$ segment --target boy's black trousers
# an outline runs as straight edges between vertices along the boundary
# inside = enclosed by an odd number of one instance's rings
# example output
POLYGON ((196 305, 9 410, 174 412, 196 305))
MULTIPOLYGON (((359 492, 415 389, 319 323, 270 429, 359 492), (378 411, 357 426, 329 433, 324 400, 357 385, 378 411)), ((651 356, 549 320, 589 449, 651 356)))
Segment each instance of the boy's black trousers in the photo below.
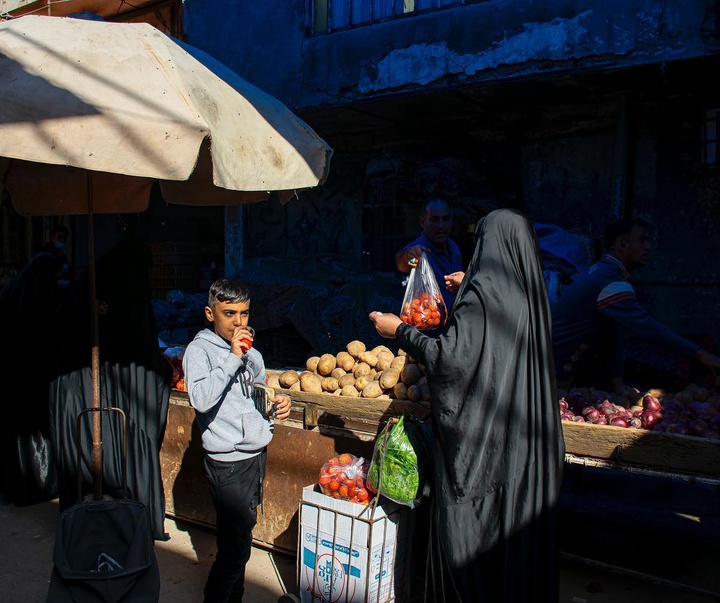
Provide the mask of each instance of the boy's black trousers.
POLYGON ((230 462, 220 462, 205 456, 204 464, 216 513, 216 532, 217 554, 211 569, 204 589, 205 603, 241 603, 244 591, 245 568, 251 553, 252 530, 257 520, 257 507, 262 501, 262 482, 265 471, 266 453, 264 449, 260 454, 245 460, 230 462))

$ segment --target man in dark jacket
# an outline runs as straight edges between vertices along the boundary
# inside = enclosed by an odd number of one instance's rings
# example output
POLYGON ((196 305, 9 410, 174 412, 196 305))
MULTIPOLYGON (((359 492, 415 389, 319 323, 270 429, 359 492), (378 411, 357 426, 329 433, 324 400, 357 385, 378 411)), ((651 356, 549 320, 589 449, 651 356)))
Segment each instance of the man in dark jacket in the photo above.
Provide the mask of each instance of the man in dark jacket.
POLYGON ((650 342, 659 347, 680 356, 693 357, 709 367, 720 368, 720 359, 691 341, 678 335, 652 317, 640 304, 630 280, 630 273, 646 264, 651 247, 646 224, 640 219, 621 219, 609 225, 604 236, 605 254, 587 272, 576 279, 565 291, 552 310, 553 324, 553 345, 558 385, 564 389, 573 385, 596 386, 618 390, 622 386, 623 368, 623 339, 628 335, 650 342))

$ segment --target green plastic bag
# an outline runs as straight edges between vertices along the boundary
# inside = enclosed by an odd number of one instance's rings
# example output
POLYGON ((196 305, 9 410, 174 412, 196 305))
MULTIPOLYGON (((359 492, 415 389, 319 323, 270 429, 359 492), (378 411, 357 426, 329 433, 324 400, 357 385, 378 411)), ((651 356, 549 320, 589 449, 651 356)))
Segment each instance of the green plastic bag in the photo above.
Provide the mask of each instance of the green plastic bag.
POLYGON ((411 417, 403 415, 388 422, 376 441, 366 483, 370 489, 397 503, 413 508, 419 504, 423 496, 429 495, 430 483, 429 477, 432 470, 430 453, 432 436, 426 424, 411 417))

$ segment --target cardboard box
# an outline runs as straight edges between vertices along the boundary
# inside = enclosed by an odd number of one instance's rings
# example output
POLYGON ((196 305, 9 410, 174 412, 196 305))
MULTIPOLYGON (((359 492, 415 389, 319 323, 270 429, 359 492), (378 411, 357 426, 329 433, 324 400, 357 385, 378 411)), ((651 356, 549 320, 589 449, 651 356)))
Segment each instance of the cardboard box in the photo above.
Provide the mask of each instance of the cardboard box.
POLYGON ((382 603, 393 601, 400 603, 405 600, 410 577, 409 561, 412 532, 412 515, 407 508, 388 501, 377 505, 373 512, 369 507, 332 498, 314 490, 314 485, 303 488, 303 496, 300 506, 299 557, 298 562, 300 599, 304 603, 382 603))

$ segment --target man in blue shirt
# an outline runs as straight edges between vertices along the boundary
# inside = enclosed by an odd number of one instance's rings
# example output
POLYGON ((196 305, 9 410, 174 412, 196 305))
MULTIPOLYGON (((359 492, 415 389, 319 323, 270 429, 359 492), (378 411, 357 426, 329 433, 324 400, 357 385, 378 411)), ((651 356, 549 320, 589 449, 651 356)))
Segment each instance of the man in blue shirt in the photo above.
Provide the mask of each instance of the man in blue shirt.
POLYGON ((691 341, 680 336, 656 320, 640 305, 630 280, 630 273, 647 263, 650 244, 646 224, 639 219, 624 219, 611 223, 605 232, 604 244, 606 252, 601 259, 569 286, 552 309, 555 368, 559 387, 565 389, 574 385, 612 387, 617 391, 622 384, 623 366, 623 338, 630 336, 652 343, 658 347, 680 356, 693 357, 709 367, 720 368, 720 359, 691 341))
POLYGON ((402 273, 407 274, 424 252, 432 269, 449 313, 455 300, 457 285, 450 288, 446 287, 447 277, 463 270, 460 250, 457 244, 450 239, 453 225, 452 207, 449 202, 438 196, 432 196, 425 201, 420 218, 422 232, 420 236, 397 253, 395 259, 396 269, 402 273))

